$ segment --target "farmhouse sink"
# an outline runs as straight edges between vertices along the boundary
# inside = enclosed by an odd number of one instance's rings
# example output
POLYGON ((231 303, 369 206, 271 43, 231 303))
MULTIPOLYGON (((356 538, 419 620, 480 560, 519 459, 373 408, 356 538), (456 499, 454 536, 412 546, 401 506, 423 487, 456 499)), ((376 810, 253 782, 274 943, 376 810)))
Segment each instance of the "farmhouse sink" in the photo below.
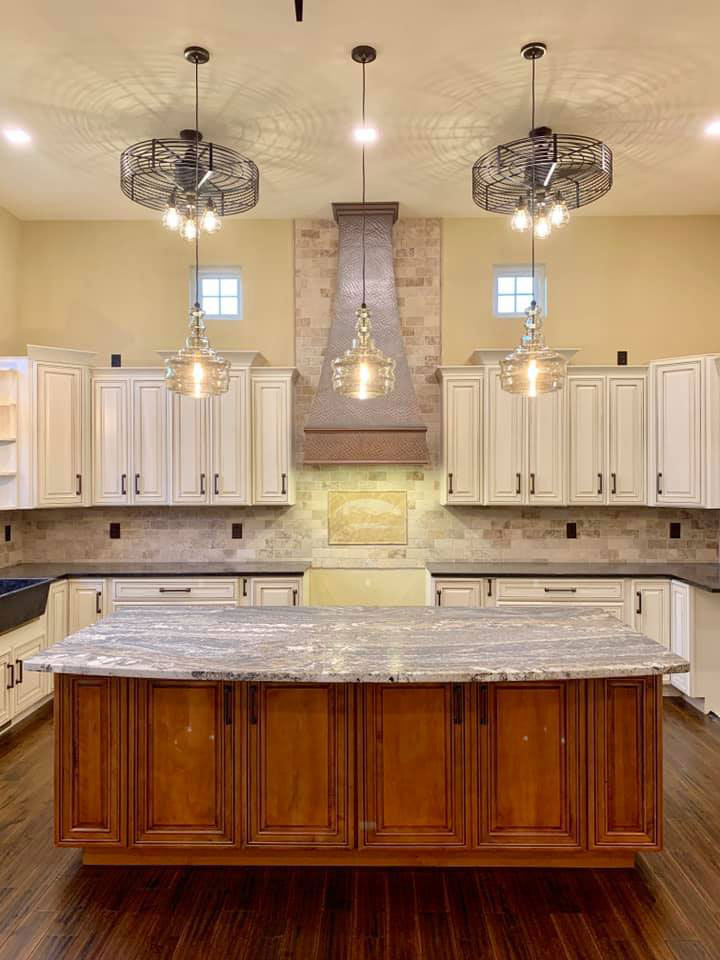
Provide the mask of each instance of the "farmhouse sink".
POLYGON ((31 579, 0 579, 0 633, 12 629, 40 616, 44 613, 46 606, 51 579, 42 578, 33 578, 31 579))

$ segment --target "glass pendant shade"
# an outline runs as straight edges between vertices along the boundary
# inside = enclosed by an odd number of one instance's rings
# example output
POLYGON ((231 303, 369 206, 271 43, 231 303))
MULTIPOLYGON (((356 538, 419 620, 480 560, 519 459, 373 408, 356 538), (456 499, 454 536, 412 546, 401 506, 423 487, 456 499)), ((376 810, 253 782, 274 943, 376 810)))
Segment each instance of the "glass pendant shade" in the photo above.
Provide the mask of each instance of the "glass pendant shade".
POLYGON ((526 310, 525 330, 520 345, 500 362, 500 377, 502 389, 510 393, 530 397, 557 391, 564 386, 567 370, 567 361, 563 356, 546 346, 543 333, 541 312, 534 299, 526 310))
POLYGON ((183 347, 165 361, 165 379, 168 389, 179 394, 199 399, 222 394, 228 391, 230 363, 210 347, 204 320, 204 312, 196 302, 190 313, 189 334, 183 347))
POLYGON ((395 382, 395 360, 387 357, 377 348, 371 336, 371 327, 370 314, 364 303, 357 311, 356 333, 350 348, 332 361, 332 382, 334 390, 340 394, 355 399, 365 400, 384 396, 393 390, 395 382))
POLYGON ((556 194, 554 198, 551 206, 549 215, 552 226, 559 228, 565 225, 569 222, 570 216, 568 207, 560 194, 556 194))
POLYGON ((550 236, 552 229, 551 221, 545 203, 540 203, 538 207, 538 212, 534 219, 534 234, 537 239, 544 239, 550 236))
POLYGON ((204 232, 210 234, 218 232, 222 226, 222 222, 216 211, 213 201, 209 200, 200 220, 200 229, 204 232))
POLYGON ((527 206, 527 202, 523 199, 518 204, 513 214, 511 221, 511 226, 514 231, 519 232, 526 232, 532 224, 532 219, 527 206))
POLYGON ((183 239, 189 242, 194 242, 197 235, 197 226, 192 207, 188 206, 180 227, 180 233, 183 239))
POLYGON ((175 194, 173 193, 164 211, 162 219, 163 226, 167 229, 173 231, 177 231, 180 227, 182 222, 182 218, 177 208, 177 203, 175 194))

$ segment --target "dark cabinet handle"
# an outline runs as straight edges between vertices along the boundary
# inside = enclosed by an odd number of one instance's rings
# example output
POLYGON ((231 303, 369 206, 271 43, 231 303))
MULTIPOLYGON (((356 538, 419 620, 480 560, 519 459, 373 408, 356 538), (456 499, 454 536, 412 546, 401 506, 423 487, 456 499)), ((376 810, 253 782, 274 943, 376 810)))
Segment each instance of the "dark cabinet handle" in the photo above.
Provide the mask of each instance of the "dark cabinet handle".
POLYGON ((248 582, 247 578, 243 578, 242 585, 242 594, 243 598, 248 596, 247 590, 248 582))
POLYGON ((205 485, 206 481, 206 477, 205 473, 200 473, 200 494, 205 496, 206 491, 206 487, 205 485))
POLYGON ((662 475, 660 471, 657 475, 657 482, 656 489, 657 495, 662 495, 662 475))
POLYGON ((531 472, 530 475, 530 494, 533 495, 535 494, 535 474, 531 472))
POLYGON ((6 689, 10 690, 14 688, 15 682, 15 668, 13 663, 7 663, 6 666, 10 674, 10 678, 8 683, 6 685, 6 689))
POLYGON ((191 587, 177 588, 172 588, 160 587, 159 590, 160 593, 190 593, 192 588, 191 587))
POLYGON ((612 472, 611 475, 611 492, 613 495, 617 493, 617 482, 616 473, 612 472))
POLYGON ((488 719, 488 689, 487 684, 481 684, 479 690, 480 701, 479 708, 479 725, 487 725, 488 719))
POLYGON ((226 725, 232 725, 232 687, 227 683, 224 687, 224 721, 226 725))
POLYGON ((140 474, 136 473, 134 476, 134 491, 135 495, 140 495, 140 474))
POLYGON ((82 491, 82 475, 78 473, 76 476, 76 495, 81 497, 82 491))
POLYGON ((96 591, 96 613, 100 615, 102 612, 102 595, 101 591, 96 591))
POLYGON ((121 476, 121 495, 127 495, 127 474, 123 473, 121 476))
POLYGON ((286 483, 287 479, 287 475, 283 472, 281 475, 281 494, 284 495, 287 493, 287 487, 286 483))
POLYGON ((521 475, 520 473, 516 473, 516 489, 515 491, 516 495, 520 495, 521 491, 521 475))
POLYGON ((603 477, 601 473, 598 473, 597 478, 598 476, 598 488, 597 493, 602 495, 603 491, 603 477))
POLYGON ((640 591, 636 592, 637 603, 635 612, 639 615, 642 614, 642 595, 640 591))
POLYGON ((214 495, 219 495, 219 474, 215 472, 214 477, 214 495))
POLYGON ((492 597, 492 579, 488 577, 487 582, 487 597, 492 597))
POLYGON ((292 593, 293 601, 293 606, 297 606, 298 596, 298 591, 297 589, 293 589, 292 593))
POLYGON ((461 684, 453 684, 452 695, 453 693, 453 721, 455 725, 460 725, 463 721, 463 689, 461 684))
POLYGON ((15 663, 16 667, 16 685, 20 685, 23 681, 23 663, 22 659, 16 659, 15 663))
POLYGON ((441 605, 442 594, 441 590, 437 590, 436 592, 437 606, 440 607, 441 605))
POLYGON ((577 593, 577 588, 573 587, 569 587, 565 588, 561 587, 554 588, 545 586, 544 589, 545 593, 577 593))
POLYGON ((452 496, 454 492, 453 487, 453 473, 451 472, 449 473, 448 474, 448 494, 452 496))
POLYGON ((249 720, 251 725, 257 725, 257 687, 255 684, 251 684, 248 689, 249 703, 249 720))

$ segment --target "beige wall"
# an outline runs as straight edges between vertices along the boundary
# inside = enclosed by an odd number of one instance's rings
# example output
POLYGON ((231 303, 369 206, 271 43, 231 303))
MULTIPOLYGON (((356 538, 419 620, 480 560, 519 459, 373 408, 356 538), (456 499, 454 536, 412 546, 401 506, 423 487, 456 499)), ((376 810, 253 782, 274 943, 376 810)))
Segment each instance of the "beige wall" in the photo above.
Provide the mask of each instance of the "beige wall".
MULTIPOLYGON (((102 363, 109 362, 109 353, 121 352, 124 364, 159 363, 155 350, 179 346, 185 335, 189 302, 189 268, 193 260, 193 247, 163 229, 158 221, 23 222, 20 279, 20 324, 14 349, 24 349, 26 343, 67 346, 98 351, 102 363)), ((219 266, 242 265, 244 281, 244 316, 242 321, 210 321, 212 345, 227 349, 257 349, 274 365, 291 365, 294 361, 293 267, 293 233, 291 221, 246 221, 226 219, 220 233, 201 244, 201 262, 219 266)))
POLYGON ((19 268, 21 223, 12 215, 0 207, 0 355, 8 355, 17 351, 17 324, 19 268))
MULTIPOLYGON (((538 262, 546 264, 548 280, 547 341, 554 346, 581 347, 575 362, 614 363, 618 349, 628 349, 630 363, 642 363, 658 357, 720 351, 720 325, 716 316, 720 295, 720 217, 660 217, 608 218, 575 215, 569 226, 536 245, 538 262)), ((516 319, 495 319, 492 314, 492 264, 529 263, 529 238, 512 232, 506 217, 443 221, 442 363, 466 363, 475 348, 515 346, 522 323, 516 319)))

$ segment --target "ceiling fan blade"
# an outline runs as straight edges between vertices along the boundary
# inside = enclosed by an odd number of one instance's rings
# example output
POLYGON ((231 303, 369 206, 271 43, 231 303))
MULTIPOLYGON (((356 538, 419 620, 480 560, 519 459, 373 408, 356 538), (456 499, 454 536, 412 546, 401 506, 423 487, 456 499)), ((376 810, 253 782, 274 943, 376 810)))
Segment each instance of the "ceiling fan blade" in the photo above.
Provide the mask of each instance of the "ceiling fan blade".
POLYGON ((296 22, 303 22, 303 0, 294 0, 296 22))

